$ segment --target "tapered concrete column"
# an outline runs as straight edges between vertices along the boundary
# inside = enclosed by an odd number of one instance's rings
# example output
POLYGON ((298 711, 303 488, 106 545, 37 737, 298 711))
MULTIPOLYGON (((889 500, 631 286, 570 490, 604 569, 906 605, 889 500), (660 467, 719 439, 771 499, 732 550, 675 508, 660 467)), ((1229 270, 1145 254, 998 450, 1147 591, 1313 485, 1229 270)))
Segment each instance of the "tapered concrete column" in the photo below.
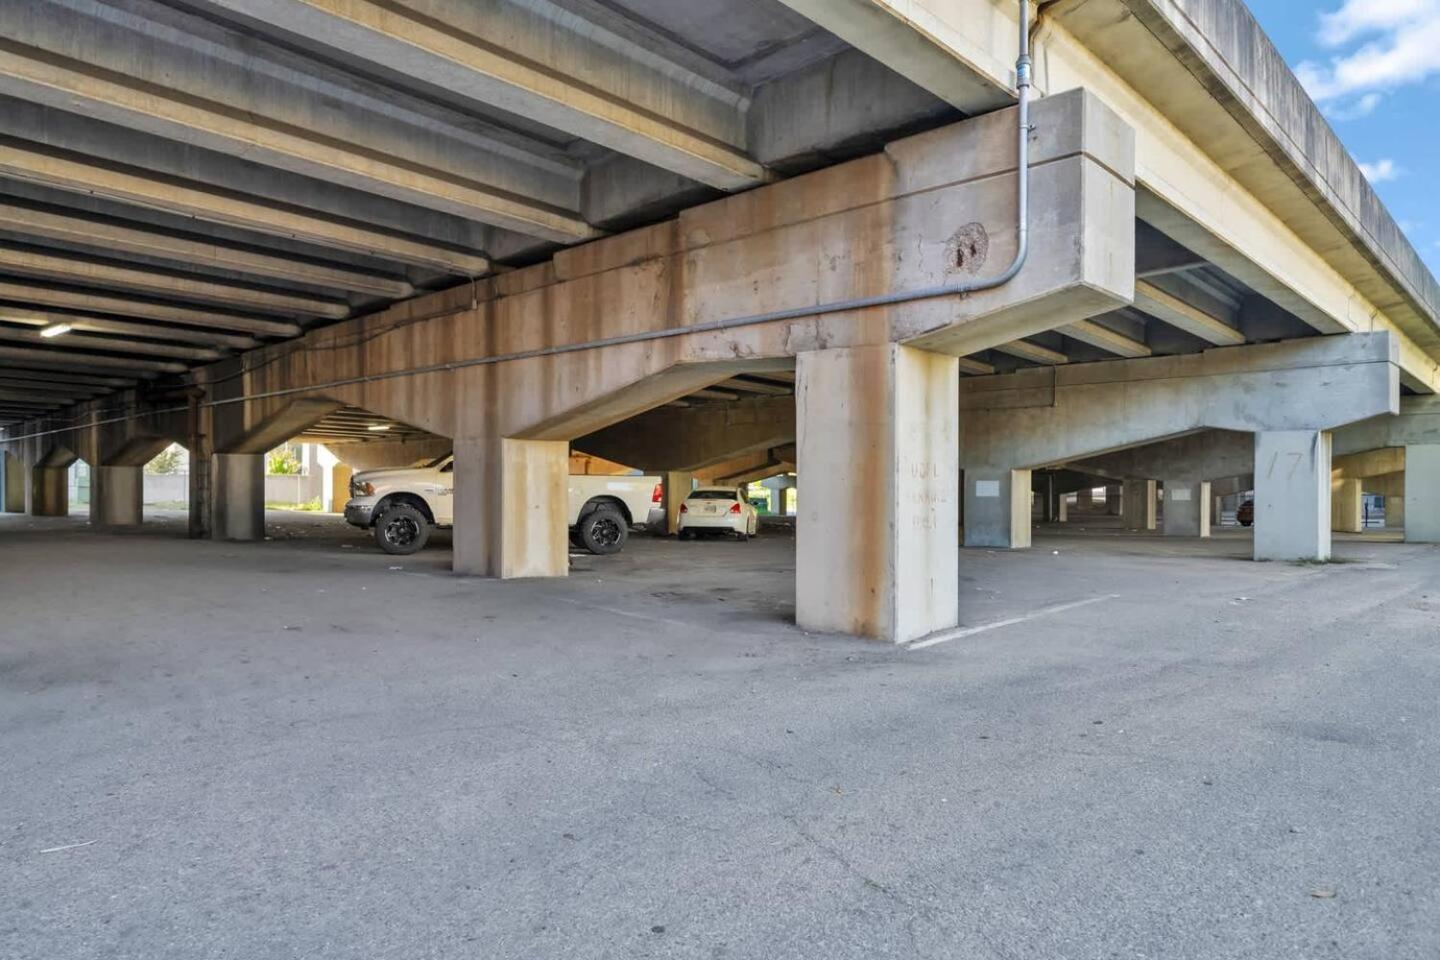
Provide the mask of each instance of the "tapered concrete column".
POLYGON ((1405 494, 1403 513, 1406 542, 1440 542, 1440 444, 1406 445, 1404 484, 1405 494))
POLYGON ((328 507, 330 513, 343 513, 345 503, 350 499, 349 486, 354 471, 349 465, 342 463, 336 463, 331 468, 331 501, 328 507))
MULTIPOLYGON (((798 493, 796 603, 797 624, 807 630, 846 632, 894 642, 905 642, 957 624, 958 608, 959 449, 958 442, 959 372, 958 359, 895 344, 799 353, 797 362, 798 493)), ((1028 507, 1029 475, 1022 490, 1028 507)))
POLYGON ((1126 530, 1155 530, 1156 526, 1157 481, 1145 479, 1127 479, 1123 485, 1123 512, 1126 530))
POLYGON ((1255 486, 1254 559, 1259 560, 1328 560, 1331 554, 1331 436, 1324 431, 1268 431, 1255 433, 1255 486))
POLYGON ((1062 494, 1057 497, 1056 508, 1056 522, 1060 523, 1064 523, 1068 522, 1069 505, 1069 498, 1068 494, 1062 494))
POLYGON ((664 499, 666 518, 665 533, 670 535, 677 534, 679 530, 679 509, 684 500, 694 488, 694 476, 691 472, 669 471, 664 474, 664 499))
POLYGON ((0 451, 0 460, 3 460, 3 498, 0 498, 0 510, 12 513, 25 513, 27 471, 23 462, 17 457, 0 451))
POLYGON ((500 578, 559 577, 568 576, 567 518, 569 442, 507 439, 474 439, 455 442, 453 568, 458 573, 500 578))
POLYGON ((32 479, 30 505, 29 513, 33 516, 69 516, 68 492, 69 488, 68 467, 42 467, 36 466, 32 471, 32 479))
POLYGON ((1163 484, 1165 500, 1162 531, 1165 536, 1180 536, 1208 538, 1211 534, 1211 484, 1205 481, 1166 479, 1163 484))
POLYGON ((1385 520, 1385 529, 1403 530, 1405 526, 1405 495, 1388 495, 1384 498, 1385 520))
MULTIPOLYGON (((966 468, 964 543, 966 547, 996 547, 1010 549, 1026 549, 1032 545, 1031 502, 1031 470, 966 468)), ((1064 508, 1063 520, 1068 514, 1068 508, 1064 508)))
POLYGON ((95 468, 92 473, 90 524, 97 526, 118 527, 141 525, 143 517, 143 468, 139 466, 101 466, 95 468))
POLYGON ((1111 516, 1120 516, 1122 507, 1122 486, 1118 484, 1112 484, 1105 487, 1106 495, 1106 499, 1105 514, 1111 516))
POLYGON ((1331 530, 1338 532, 1358 533, 1364 529, 1362 480, 1358 479, 1338 479, 1331 482, 1331 530))
POLYGON ((211 459, 211 486, 210 490, 212 509, 211 535, 214 539, 242 541, 261 540, 264 536, 264 456, 260 454, 215 454, 211 459))

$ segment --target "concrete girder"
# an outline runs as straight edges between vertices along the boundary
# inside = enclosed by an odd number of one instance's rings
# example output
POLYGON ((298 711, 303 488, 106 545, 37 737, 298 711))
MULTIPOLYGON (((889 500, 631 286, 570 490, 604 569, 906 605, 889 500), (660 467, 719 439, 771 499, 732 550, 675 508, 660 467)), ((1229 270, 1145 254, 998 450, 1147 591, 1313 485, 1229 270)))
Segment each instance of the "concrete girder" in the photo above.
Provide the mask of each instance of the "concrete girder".
POLYGON ((218 267, 256 276, 399 299, 413 295, 414 289, 408 282, 326 264, 313 263, 293 257, 277 256, 201 239, 185 237, 142 225, 116 223, 0 201, 0 228, 25 236, 150 256, 180 262, 193 268, 218 267))
POLYGON ((32 398, 39 396, 54 395, 58 398, 83 399, 105 392, 104 388, 23 379, 10 376, 8 370, 0 370, 0 391, 23 392, 24 396, 32 398))
POLYGON ((994 3, 967 3, 963 12, 953 19, 931 5, 893 0, 780 0, 784 4, 968 114, 979 114, 1014 102, 1014 40, 1018 27, 1018 14, 994 3), (1010 37, 1008 54, 996 49, 1000 37, 1010 37))
POLYGON ((1122 480, 1129 478, 1180 479, 1208 482, 1254 472, 1254 438, 1249 432, 1210 429, 1070 463, 1069 467, 1101 477, 1122 480))
POLYGON ((535 155, 519 158, 454 144, 453 155, 469 161, 442 166, 423 131, 401 128, 381 115, 370 115, 357 125, 347 123, 352 114, 297 83, 282 83, 268 99, 254 97, 252 75, 241 65, 200 57, 141 28, 120 30, 102 20, 63 11, 57 3, 30 8, 18 21, 9 24, 0 52, 0 93, 223 153, 235 153, 264 164, 558 242, 591 238, 595 231, 574 212, 579 202, 578 171, 558 172, 535 155))
POLYGON ((1147 357, 1152 355, 1152 350, 1146 344, 1104 326, 1092 320, 1084 320, 1059 328, 1060 332, 1070 337, 1105 351, 1122 357, 1133 358, 1147 357))
POLYGON ((133 385, 128 380, 119 377, 90 375, 78 373, 58 373, 51 371, 28 370, 21 366, 6 365, 2 375, 10 379, 29 382, 34 381, 39 386, 53 384, 57 386, 80 386, 100 388, 121 388, 133 385))
POLYGON ((1138 309, 1216 346, 1231 346, 1245 343, 1246 339, 1244 333, 1219 318, 1196 307, 1177 296, 1147 281, 1137 279, 1135 286, 1135 304, 1138 309))
POLYGON ((124 321, 85 315, 7 307, 0 308, 0 321, 29 324, 42 327, 64 323, 77 332, 99 333, 138 338, 191 344, 236 350, 250 349, 259 345, 258 341, 250 337, 210 330, 188 329, 172 326, 124 321))
MULTIPOLYGON (((1399 474, 1403 473, 1405 466, 1405 446, 1396 446, 1354 453, 1332 456, 1332 479, 1367 479, 1372 477, 1399 474)), ((1404 405, 1404 399, 1402 399, 1402 412, 1404 405)))
POLYGON ((736 191, 765 181, 766 171, 743 151, 745 96, 662 58, 654 43, 643 47, 543 0, 523 4, 498 0, 477 4, 417 0, 405 6, 362 0, 210 0, 212 5, 300 36, 310 37, 349 56, 422 81, 459 96, 527 118, 720 189, 736 191))
POLYGON ((26 329, 17 329, 0 325, 0 341, 26 343, 51 347, 58 350, 87 349, 142 356, 167 357, 186 360, 205 361, 220 359, 226 354, 222 351, 201 347, 112 339, 72 332, 53 338, 45 338, 37 331, 26 329))
POLYGON ((275 201, 239 196, 223 187, 195 180, 181 180, 135 168, 97 166, 82 159, 17 140, 0 141, 0 174, 28 182, 81 193, 271 235, 290 237, 310 243, 474 277, 489 273, 490 263, 484 256, 314 213, 275 201))
POLYGON ((276 337, 294 336, 301 332, 299 325, 292 322, 257 318, 220 312, 205 308, 178 306, 168 303, 79 291, 0 279, 0 299, 28 304, 36 304, 68 310, 89 310, 122 316, 249 333, 259 336, 276 337))
POLYGON ((1070 358, 1063 353, 1023 340, 1017 340, 996 345, 993 349, 997 351, 1042 365, 1058 365, 1068 363, 1070 358))
POLYGON ((121 370, 137 374, 182 373, 188 368, 183 364, 174 362, 124 357, 117 357, 71 351, 43 350, 15 347, 0 347, 0 360, 14 360, 33 366, 87 369, 86 368, 121 370))
POLYGON ((959 357, 959 368, 962 374, 973 376, 981 376, 992 375, 996 373, 996 369, 993 365, 968 357, 959 357))
POLYGON ((263 313, 278 313, 325 317, 335 319, 346 317, 351 309, 345 303, 262 288, 207 280, 181 273, 94 259, 66 252, 31 249, 0 243, 0 268, 11 274, 89 287, 109 288, 205 303, 211 303, 263 313))

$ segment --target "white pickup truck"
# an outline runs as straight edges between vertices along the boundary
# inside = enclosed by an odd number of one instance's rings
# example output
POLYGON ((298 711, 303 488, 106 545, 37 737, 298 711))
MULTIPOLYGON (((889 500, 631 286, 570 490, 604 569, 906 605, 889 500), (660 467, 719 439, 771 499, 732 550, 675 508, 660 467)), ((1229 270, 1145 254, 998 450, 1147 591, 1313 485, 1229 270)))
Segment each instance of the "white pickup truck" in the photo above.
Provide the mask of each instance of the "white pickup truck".
MULTIPOLYGON (((346 522, 374 531, 376 542, 387 553, 405 555, 423 549, 433 529, 452 526, 453 520, 453 455, 446 455, 423 466, 371 470, 355 474, 350 481, 350 499, 343 510, 346 522)), ((570 475, 568 487, 568 512, 571 543, 599 555, 620 552, 633 525, 664 521, 662 480, 653 476, 570 475)))

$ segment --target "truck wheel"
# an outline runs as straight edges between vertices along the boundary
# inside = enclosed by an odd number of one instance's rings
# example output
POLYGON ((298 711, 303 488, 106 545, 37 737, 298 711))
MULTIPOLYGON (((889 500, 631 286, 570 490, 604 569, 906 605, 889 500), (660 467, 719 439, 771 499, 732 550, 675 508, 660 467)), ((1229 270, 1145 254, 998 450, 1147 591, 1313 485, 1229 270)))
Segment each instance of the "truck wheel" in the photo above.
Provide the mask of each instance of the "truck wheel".
POLYGON ((391 506, 375 521, 374 529, 376 542, 384 552, 394 555, 407 555, 415 553, 424 547, 430 534, 430 526, 423 513, 411 504, 400 503, 391 506))
POLYGON ((578 526, 581 539, 586 549, 597 555, 608 555, 618 553, 623 547, 628 537, 628 528, 623 516, 612 506, 601 506, 582 518, 578 526))

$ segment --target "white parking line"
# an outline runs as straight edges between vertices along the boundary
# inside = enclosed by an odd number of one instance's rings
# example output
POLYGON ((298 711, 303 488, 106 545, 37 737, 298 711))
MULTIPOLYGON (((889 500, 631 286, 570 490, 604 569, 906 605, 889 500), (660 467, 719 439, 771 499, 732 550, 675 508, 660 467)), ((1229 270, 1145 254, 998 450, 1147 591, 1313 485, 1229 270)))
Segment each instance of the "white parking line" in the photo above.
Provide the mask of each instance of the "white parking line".
POLYGON ((910 650, 917 650, 1050 615, 1117 598, 1119 595, 1112 594, 1090 598, 1043 608, 1027 615, 1009 618, 985 624, 938 633, 911 643, 906 648, 910 650))

